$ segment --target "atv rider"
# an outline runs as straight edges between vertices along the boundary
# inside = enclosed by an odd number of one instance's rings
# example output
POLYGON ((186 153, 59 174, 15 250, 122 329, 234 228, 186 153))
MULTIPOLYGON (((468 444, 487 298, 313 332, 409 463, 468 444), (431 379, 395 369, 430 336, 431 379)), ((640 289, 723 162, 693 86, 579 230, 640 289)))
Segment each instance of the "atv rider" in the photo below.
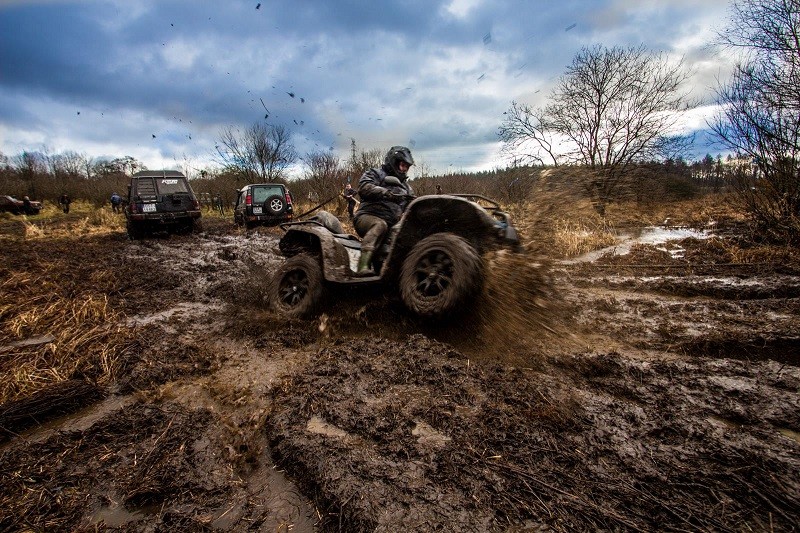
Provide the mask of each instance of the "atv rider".
POLYGON ((355 230, 362 239, 361 253, 358 265, 357 275, 372 275, 371 261, 374 251, 381 243, 390 228, 399 221, 413 194, 413 190, 407 182, 407 173, 414 161, 409 149, 403 146, 394 146, 386 154, 384 164, 378 169, 369 169, 363 174, 358 183, 358 191, 361 201, 354 219, 355 230), (399 179, 401 185, 392 185, 384 182, 388 176, 394 176, 399 179))

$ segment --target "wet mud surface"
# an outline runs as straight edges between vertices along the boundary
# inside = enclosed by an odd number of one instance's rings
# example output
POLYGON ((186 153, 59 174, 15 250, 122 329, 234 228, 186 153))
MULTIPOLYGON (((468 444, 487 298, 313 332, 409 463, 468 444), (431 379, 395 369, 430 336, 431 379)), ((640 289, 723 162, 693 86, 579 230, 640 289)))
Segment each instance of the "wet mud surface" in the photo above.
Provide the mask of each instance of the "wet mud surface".
MULTIPOLYGON (((97 334, 117 362, 112 378, 97 378, 100 357, 85 359, 62 384, 32 396, 22 391, 0 409, 0 530, 127 531, 558 531, 635 530, 793 531, 800 521, 800 278, 797 264, 736 264, 713 240, 684 239, 677 255, 650 244, 633 246, 629 253, 569 264, 532 257, 486 257, 489 273, 480 301, 460 321, 437 327, 408 316, 394 293, 373 289, 332 291, 320 317, 307 321, 281 321, 263 304, 267 278, 278 263, 276 229, 245 233, 227 226, 207 224, 205 234, 130 242, 116 234, 86 237, 80 244, 33 240, 28 251, 2 256, 5 283, 20 283, 40 270, 55 278, 52 292, 69 299, 102 292, 115 322, 97 334)), ((0 339, 0 356, 44 349, 7 335, 0 339)), ((37 336, 61 337, 44 323, 37 336)))

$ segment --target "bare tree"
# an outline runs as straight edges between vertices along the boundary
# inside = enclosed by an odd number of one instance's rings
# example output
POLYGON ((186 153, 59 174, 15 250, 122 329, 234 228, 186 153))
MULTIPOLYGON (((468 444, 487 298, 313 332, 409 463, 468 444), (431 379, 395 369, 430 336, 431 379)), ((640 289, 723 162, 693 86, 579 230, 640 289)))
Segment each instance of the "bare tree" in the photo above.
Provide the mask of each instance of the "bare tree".
POLYGON ((510 108, 505 114, 507 115, 500 129, 499 135, 504 144, 503 151, 514 159, 515 163, 520 160, 539 165, 548 165, 559 166, 561 160, 554 145, 555 141, 551 130, 555 127, 549 125, 550 119, 542 108, 534 108, 527 104, 513 102, 510 108))
POLYGON ((45 157, 49 172, 50 179, 46 186, 46 190, 41 191, 43 196, 49 196, 55 200, 62 194, 67 193, 74 198, 82 194, 84 182, 83 169, 86 163, 86 157, 73 151, 69 151, 53 154, 45 151, 45 157))
POLYGON ((673 62, 663 55, 648 52, 643 46, 626 48, 594 46, 580 50, 549 96, 549 103, 541 109, 513 102, 499 131, 499 135, 507 150, 526 162, 537 164, 551 163, 555 166, 566 164, 579 164, 588 166, 590 178, 584 183, 601 215, 632 163, 662 157, 674 148, 675 142, 669 134, 680 118, 678 111, 686 109, 686 93, 680 89, 689 76, 681 61, 673 62))
POLYGON ((86 177, 83 175, 88 161, 87 155, 72 151, 67 151, 58 155, 56 163, 56 167, 61 175, 76 179, 86 177))
POLYGON ((350 158, 347 165, 352 178, 357 182, 365 171, 371 168, 375 168, 380 167, 383 163, 384 157, 386 152, 378 148, 366 149, 357 150, 355 138, 351 138, 351 151, 350 158))
POLYGON ((733 2, 729 26, 719 37, 722 44, 741 53, 730 82, 718 89, 718 99, 723 111, 710 126, 724 145, 752 164, 739 167, 735 184, 738 196, 760 227, 780 237, 795 240, 800 239, 800 0, 739 0, 733 2))
POLYGON ((14 165, 19 176, 25 184, 25 194, 35 199, 39 192, 36 185, 40 181, 41 177, 47 175, 47 165, 46 158, 41 152, 33 152, 25 151, 14 157, 14 165))
POLYGON ((291 140, 291 135, 288 129, 281 125, 270 125, 257 122, 242 132, 237 128, 229 127, 224 129, 220 134, 219 143, 216 147, 222 164, 241 175, 247 182, 285 182, 286 178, 285 173, 288 167, 297 160, 297 154, 291 140))
POLYGON ((137 160, 132 156, 123 156, 111 160, 105 159, 100 159, 95 162, 92 170, 94 175, 105 177, 112 175, 116 175, 131 176, 139 170, 146 170, 146 166, 137 160))
POLYGON ((339 158, 328 151, 316 151, 306 155, 303 160, 307 168, 305 177, 308 182, 309 191, 313 197, 314 201, 321 202, 333 198, 338 197, 345 181, 345 171, 341 168, 339 158))

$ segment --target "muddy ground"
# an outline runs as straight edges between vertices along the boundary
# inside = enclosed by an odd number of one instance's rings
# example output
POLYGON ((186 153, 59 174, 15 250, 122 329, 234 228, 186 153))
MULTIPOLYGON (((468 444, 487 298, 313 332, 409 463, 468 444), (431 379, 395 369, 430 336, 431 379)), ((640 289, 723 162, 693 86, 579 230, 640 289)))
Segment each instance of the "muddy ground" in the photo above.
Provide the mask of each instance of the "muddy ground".
MULTIPOLYGON (((54 385, 0 406, 0 530, 97 531, 437 531, 795 531, 800 519, 800 266, 784 263, 740 264, 725 255, 720 239, 688 239, 663 245, 634 245, 630 253, 574 262, 548 261, 537 255, 485 257, 489 274, 479 303, 458 321, 439 327, 409 317, 393 293, 379 290, 330 291, 324 315, 309 321, 282 321, 263 306, 268 273, 279 263, 276 228, 245 233, 224 222, 208 223, 204 234, 129 242, 122 232, 59 240, 32 239, 22 248, 2 251, 0 283, 21 283, 43 272, 57 280, 52 290, 69 300, 102 292, 114 319, 97 329, 116 364, 112 379, 101 378, 94 358, 54 385)), ((43 358, 67 341, 53 331, 31 331, 26 338, 0 338, 0 366, 23 350, 39 350, 43 358)))

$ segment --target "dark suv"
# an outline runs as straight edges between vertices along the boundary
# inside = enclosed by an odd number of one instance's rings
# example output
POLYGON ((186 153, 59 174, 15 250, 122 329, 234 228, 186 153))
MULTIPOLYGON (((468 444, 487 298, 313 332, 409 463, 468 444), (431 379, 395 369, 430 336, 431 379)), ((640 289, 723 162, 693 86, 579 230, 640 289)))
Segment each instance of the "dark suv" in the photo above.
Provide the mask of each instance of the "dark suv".
POLYGON ((274 183, 249 184, 238 191, 234 212, 234 222, 239 225, 243 225, 249 229, 257 225, 276 225, 283 222, 290 221, 293 217, 293 202, 291 194, 284 185, 274 183))
POLYGON ((125 207, 128 234, 131 239, 138 239, 148 234, 160 231, 175 232, 184 232, 199 231, 201 214, 200 205, 186 177, 180 172, 172 170, 140 171, 132 176, 128 191, 127 205, 125 207))

